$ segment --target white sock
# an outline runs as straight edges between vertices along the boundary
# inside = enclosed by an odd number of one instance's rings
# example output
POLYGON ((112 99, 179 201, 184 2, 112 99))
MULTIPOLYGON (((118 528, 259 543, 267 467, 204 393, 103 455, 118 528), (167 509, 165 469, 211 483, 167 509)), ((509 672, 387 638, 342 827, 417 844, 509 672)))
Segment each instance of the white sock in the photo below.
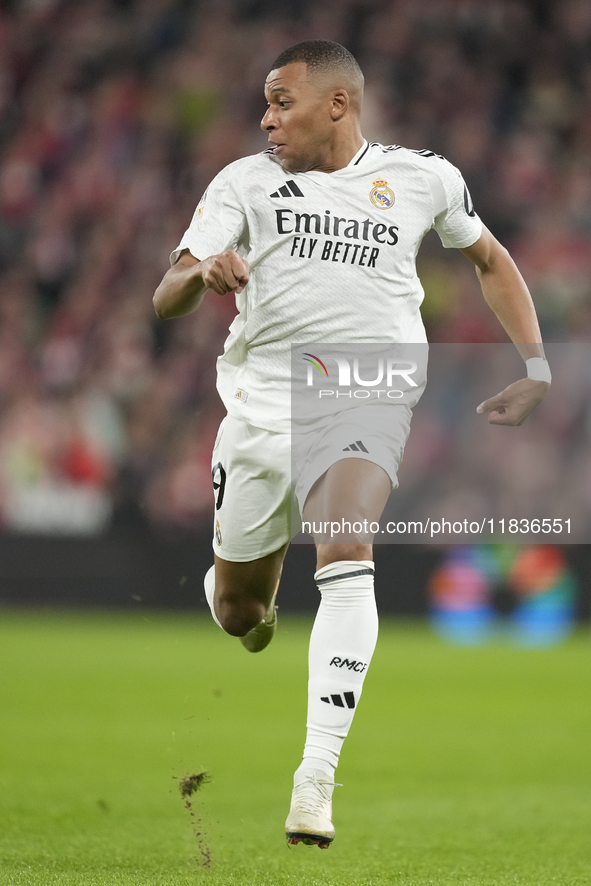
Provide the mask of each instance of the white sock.
POLYGON ((310 639, 307 732, 303 760, 296 774, 314 769, 332 776, 337 765, 343 742, 348 733, 361 694, 363 682, 377 641, 378 619, 374 593, 374 563, 370 561, 354 561, 345 560, 332 563, 318 571, 315 576, 321 595, 321 601, 310 639))
POLYGON ((215 564, 208 571, 205 576, 204 581, 205 596, 213 618, 218 626, 223 629, 215 613, 214 606, 215 580, 215 564))

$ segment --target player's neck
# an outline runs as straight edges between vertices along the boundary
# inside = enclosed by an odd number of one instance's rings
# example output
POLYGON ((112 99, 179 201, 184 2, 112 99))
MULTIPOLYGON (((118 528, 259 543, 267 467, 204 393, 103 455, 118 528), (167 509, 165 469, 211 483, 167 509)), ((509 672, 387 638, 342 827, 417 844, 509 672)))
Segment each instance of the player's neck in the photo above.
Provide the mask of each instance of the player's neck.
POLYGON ((328 146, 325 155, 318 159, 318 163, 312 169, 327 173, 331 173, 347 167, 353 158, 360 150, 364 142, 364 138, 359 129, 357 128, 349 133, 343 134, 335 142, 333 145, 328 146))

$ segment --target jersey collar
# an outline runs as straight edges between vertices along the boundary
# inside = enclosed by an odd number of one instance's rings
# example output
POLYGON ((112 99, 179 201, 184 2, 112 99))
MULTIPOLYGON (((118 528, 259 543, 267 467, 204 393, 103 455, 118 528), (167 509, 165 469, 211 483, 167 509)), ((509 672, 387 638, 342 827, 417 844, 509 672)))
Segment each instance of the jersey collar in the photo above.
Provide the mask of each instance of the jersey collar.
POLYGON ((347 165, 348 166, 344 168, 349 168, 358 165, 362 158, 365 154, 369 147, 368 141, 364 139, 362 146, 347 165))

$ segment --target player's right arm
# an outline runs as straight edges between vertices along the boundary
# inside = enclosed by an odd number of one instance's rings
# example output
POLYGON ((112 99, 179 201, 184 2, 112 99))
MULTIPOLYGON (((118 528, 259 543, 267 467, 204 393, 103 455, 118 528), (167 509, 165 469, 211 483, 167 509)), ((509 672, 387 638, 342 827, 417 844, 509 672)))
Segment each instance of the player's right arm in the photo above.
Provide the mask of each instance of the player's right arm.
POLYGON ((212 289, 221 296, 233 291, 240 293, 249 281, 249 264, 232 250, 200 260, 194 257, 186 248, 178 259, 166 273, 154 294, 153 301, 156 314, 161 319, 169 319, 183 316, 192 312, 198 308, 207 290, 212 289))

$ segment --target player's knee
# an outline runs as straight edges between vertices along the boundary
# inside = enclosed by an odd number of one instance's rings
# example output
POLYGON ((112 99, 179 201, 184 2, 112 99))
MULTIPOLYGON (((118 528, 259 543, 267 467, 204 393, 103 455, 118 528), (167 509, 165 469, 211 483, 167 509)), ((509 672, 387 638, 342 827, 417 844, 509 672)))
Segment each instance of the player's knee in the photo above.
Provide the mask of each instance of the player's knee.
POLYGON ((253 598, 227 593, 216 593, 216 614, 224 630, 231 635, 239 637, 243 636, 263 620, 265 613, 265 605, 253 598))

